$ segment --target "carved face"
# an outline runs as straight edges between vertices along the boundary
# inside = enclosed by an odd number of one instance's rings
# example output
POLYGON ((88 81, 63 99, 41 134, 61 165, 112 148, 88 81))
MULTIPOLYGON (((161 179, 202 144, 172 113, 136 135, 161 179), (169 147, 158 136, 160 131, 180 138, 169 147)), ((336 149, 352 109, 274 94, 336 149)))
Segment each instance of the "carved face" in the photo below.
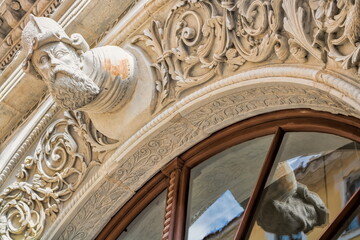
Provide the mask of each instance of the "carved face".
POLYGON ((31 61, 35 69, 41 76, 48 86, 51 94, 55 101, 67 110, 75 110, 93 101, 98 94, 100 90, 98 86, 80 69, 80 57, 73 48, 68 45, 61 42, 53 42, 48 44, 47 44, 34 51, 31 61))

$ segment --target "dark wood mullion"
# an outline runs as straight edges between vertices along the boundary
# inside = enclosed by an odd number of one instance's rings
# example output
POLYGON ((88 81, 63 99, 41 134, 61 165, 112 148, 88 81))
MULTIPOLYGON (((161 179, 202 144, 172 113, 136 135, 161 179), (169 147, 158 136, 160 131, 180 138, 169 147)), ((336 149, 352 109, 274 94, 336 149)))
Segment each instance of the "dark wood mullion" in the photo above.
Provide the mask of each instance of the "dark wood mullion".
POLYGON ((181 240, 185 239, 186 216, 187 212, 188 193, 189 189, 190 169, 190 168, 185 165, 182 170, 180 182, 179 193, 178 204, 178 208, 176 212, 175 234, 173 240, 181 240))
POLYGON ((350 222, 354 216, 359 207, 360 199, 360 187, 347 203, 343 209, 335 219, 327 228, 324 233, 320 238, 320 240, 326 240, 335 239, 340 236, 346 227, 350 222))
POLYGON ((162 169, 162 171, 165 175, 169 177, 169 185, 167 195, 165 211, 163 231, 162 240, 170 240, 174 239, 175 222, 176 218, 176 214, 178 203, 178 197, 180 181, 181 177, 181 173, 183 165, 183 161, 179 158, 175 158, 172 162, 162 169))
POLYGON ((272 142, 267 154, 259 176, 258 180, 248 203, 245 209, 245 211, 234 239, 237 240, 242 240, 247 239, 252 229, 253 224, 255 220, 254 217, 258 208, 268 179, 272 170, 276 157, 281 145, 285 132, 280 128, 278 128, 272 142))

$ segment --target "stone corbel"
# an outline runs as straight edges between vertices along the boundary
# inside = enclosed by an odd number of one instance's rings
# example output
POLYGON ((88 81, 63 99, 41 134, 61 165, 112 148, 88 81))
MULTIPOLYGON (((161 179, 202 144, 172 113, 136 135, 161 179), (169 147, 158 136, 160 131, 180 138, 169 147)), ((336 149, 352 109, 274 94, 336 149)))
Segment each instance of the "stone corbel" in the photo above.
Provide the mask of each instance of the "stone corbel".
POLYGON ((119 109, 130 100, 136 85, 136 79, 134 76, 136 65, 135 59, 131 54, 117 46, 107 46, 91 49, 80 34, 74 34, 69 37, 58 23, 48 18, 30 16, 30 21, 25 27, 22 34, 22 41, 24 50, 27 56, 24 66, 25 71, 44 81, 47 85, 54 100, 66 110, 78 110, 93 113, 104 113, 113 112, 119 109))

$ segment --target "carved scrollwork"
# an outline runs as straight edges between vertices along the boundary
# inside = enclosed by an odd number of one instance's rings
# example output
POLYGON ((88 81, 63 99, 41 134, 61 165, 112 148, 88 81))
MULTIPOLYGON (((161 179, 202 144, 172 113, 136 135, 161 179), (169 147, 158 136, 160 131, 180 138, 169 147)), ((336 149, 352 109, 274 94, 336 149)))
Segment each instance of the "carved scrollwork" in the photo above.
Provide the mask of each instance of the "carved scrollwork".
POLYGON ((282 5, 285 12, 286 17, 284 19, 284 28, 290 35, 289 41, 291 48, 291 52, 296 58, 302 62, 306 62, 306 55, 305 51, 308 52, 313 56, 320 61, 325 62, 325 56, 323 53, 324 49, 312 43, 315 41, 312 39, 311 32, 312 31, 311 24, 312 18, 309 4, 305 1, 297 1, 291 0, 289 1, 283 1, 282 5))
POLYGON ((259 63, 271 58, 286 61, 290 54, 301 63, 307 62, 310 55, 325 65, 329 57, 341 63, 344 69, 355 68, 359 69, 360 55, 360 0, 266 0, 225 0, 206 0, 202 1, 182 0, 177 3, 163 22, 159 20, 151 21, 151 27, 145 30, 144 34, 136 36, 132 41, 145 49, 149 45, 153 51, 148 53, 154 62, 152 66, 157 72, 156 88, 158 95, 157 110, 161 109, 169 103, 179 98, 184 91, 204 83, 216 76, 235 71, 248 62, 259 63))
POLYGON ((220 75, 227 66, 233 72, 247 61, 258 62, 266 60, 274 50, 281 60, 285 60, 288 55, 287 43, 278 32, 281 25, 279 19, 279 12, 281 0, 270 3, 266 1, 240 1, 236 3, 232 1, 215 2, 205 1, 180 1, 173 9, 163 25, 158 21, 153 21, 151 29, 147 29, 144 34, 136 37, 133 42, 142 40, 155 51, 158 57, 153 66, 158 72, 161 80, 156 82, 156 88, 159 94, 159 104, 160 108, 179 97, 183 91, 206 82, 216 75, 220 75))
POLYGON ((317 44, 324 47, 328 52, 329 57, 330 57, 341 63, 344 69, 348 69, 353 67, 357 68, 360 74, 359 64, 360 56, 360 0, 333 0, 329 1, 319 0, 310 1, 314 21, 317 28, 314 34, 315 36, 313 45, 317 44))
POLYGON ((64 113, 68 118, 72 125, 73 124, 75 131, 77 131, 79 135, 83 136, 87 142, 91 145, 92 151, 102 153, 106 151, 113 150, 119 146, 119 141, 107 137, 98 131, 94 126, 92 122, 88 116, 84 112, 78 111, 67 111, 64 113))
POLYGON ((180 97, 183 92, 188 89, 206 82, 216 75, 220 75, 227 69, 233 72, 247 61, 254 62, 260 62, 266 60, 274 51, 280 60, 285 60, 289 54, 286 40, 279 32, 281 25, 281 0, 273 1, 250 1, 246 0, 236 2, 232 0, 228 1, 183 1, 178 2, 163 24, 159 21, 152 21, 150 29, 145 30, 143 35, 135 36, 133 43, 143 41, 156 53, 157 57, 152 67, 156 69, 161 80, 155 82, 158 93, 158 108, 162 108, 169 103, 180 97))
POLYGON ((40 140, 33 156, 26 157, 17 175, 17 181, 12 184, 3 191, 0 195, 0 235, 1 239, 14 239, 14 237, 21 237, 24 239, 39 239, 44 231, 47 219, 54 221, 60 210, 61 204, 69 200, 74 192, 82 182, 90 168, 101 163, 98 157, 93 152, 92 146, 107 144, 103 135, 103 141, 96 137, 102 136, 95 130, 89 129, 91 122, 79 112, 66 112, 64 118, 56 121, 50 125, 40 140))

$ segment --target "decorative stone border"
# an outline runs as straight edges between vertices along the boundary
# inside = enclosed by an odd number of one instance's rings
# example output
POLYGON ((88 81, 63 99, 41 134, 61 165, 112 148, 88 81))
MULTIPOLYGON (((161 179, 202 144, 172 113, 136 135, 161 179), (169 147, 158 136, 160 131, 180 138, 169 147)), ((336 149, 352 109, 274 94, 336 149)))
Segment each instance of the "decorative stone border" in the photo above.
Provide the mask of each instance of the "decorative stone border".
POLYGON ((326 77, 346 85, 344 80, 314 69, 296 67, 274 66, 241 73, 212 84, 184 98, 170 107, 147 124, 122 145, 116 151, 86 182, 74 195, 66 208, 62 210, 59 216, 50 228, 46 230, 44 237, 51 239, 68 239, 76 236, 80 239, 87 239, 95 237, 116 211, 149 179, 173 158, 213 133, 233 123, 261 114, 283 109, 306 108, 334 113, 354 116, 359 118, 359 106, 356 101, 359 91, 353 87, 349 97, 334 88, 321 82, 326 77), (325 74, 322 78, 318 78, 320 74, 325 74))

